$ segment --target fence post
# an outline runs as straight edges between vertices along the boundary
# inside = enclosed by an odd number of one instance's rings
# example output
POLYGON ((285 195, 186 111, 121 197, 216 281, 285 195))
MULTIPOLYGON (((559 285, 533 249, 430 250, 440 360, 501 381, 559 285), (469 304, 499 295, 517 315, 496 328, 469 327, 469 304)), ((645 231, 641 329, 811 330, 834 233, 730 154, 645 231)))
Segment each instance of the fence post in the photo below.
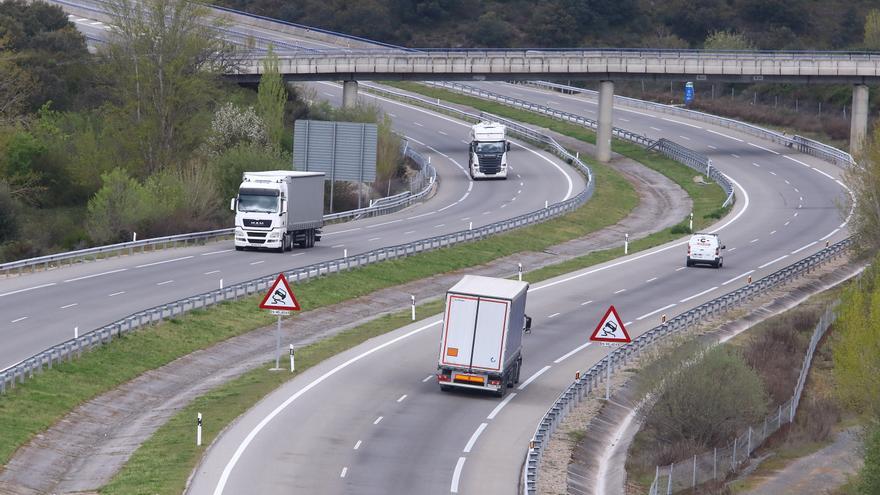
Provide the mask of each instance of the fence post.
POLYGON ((734 439, 733 452, 733 454, 731 463, 731 467, 732 471, 736 472, 736 451, 738 438, 736 436, 734 439))
POLYGON ((750 425, 748 430, 747 451, 747 457, 751 454, 751 449, 752 427, 750 425))
POLYGON ((695 488, 696 484, 696 467, 697 455, 695 454, 693 458, 693 467, 692 484, 692 488, 695 488))
POLYGON ((717 447, 713 449, 713 480, 717 479, 717 447))
POLYGON ((674 463, 671 463, 669 469, 668 476, 667 491, 667 495, 672 495, 672 482, 674 467, 674 463))

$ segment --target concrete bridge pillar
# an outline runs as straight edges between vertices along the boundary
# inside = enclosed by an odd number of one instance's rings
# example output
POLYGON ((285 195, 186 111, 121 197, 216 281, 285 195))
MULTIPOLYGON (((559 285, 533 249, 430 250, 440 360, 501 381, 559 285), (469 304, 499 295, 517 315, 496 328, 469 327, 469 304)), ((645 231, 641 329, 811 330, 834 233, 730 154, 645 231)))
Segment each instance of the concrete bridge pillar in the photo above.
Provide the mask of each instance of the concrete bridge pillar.
POLYGON ((598 115, 597 146, 597 160, 601 162, 608 162, 611 158, 612 116, 614 83, 611 81, 601 81, 599 89, 599 111, 598 115))
POLYGON ((357 105, 358 82, 354 80, 343 81, 343 102, 342 104, 343 108, 351 108, 357 105))
POLYGON ((853 93, 851 120, 850 147, 850 153, 855 156, 863 150, 867 132, 868 117, 869 105, 868 107, 869 94, 869 90, 867 85, 858 84, 854 86, 853 93))

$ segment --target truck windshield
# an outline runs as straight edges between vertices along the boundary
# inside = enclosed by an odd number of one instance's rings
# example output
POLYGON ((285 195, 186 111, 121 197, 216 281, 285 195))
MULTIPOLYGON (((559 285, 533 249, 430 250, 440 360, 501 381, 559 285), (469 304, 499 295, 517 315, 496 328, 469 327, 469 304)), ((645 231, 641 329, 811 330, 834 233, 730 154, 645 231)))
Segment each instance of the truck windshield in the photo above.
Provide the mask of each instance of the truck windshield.
POLYGON ((278 196, 247 194, 239 194, 238 203, 238 210, 241 212, 249 212, 274 213, 278 212, 278 196))
POLYGON ((504 153, 504 141, 499 141, 497 142, 478 142, 476 145, 476 153, 504 153))

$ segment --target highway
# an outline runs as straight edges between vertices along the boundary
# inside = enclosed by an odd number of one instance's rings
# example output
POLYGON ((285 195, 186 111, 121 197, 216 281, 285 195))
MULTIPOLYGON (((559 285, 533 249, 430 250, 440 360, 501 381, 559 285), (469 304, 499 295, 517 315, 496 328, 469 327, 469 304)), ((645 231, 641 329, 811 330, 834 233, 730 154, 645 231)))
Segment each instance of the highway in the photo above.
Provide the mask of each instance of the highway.
MULTIPOLYGON (((711 156, 714 165, 736 182, 737 202, 733 212, 715 227, 727 247, 723 269, 684 268, 685 247, 679 241, 532 286, 526 311, 534 318, 533 333, 525 338, 522 383, 503 400, 472 393, 441 393, 432 375, 436 368, 440 322, 435 318, 391 332, 318 365, 276 391, 242 417, 215 442, 197 472, 188 494, 284 493, 512 493, 516 488, 527 444, 541 415, 580 369, 585 369, 608 353, 605 347, 586 345, 588 336, 610 303, 616 305, 633 337, 657 324, 660 314, 674 315, 745 283, 746 276, 761 277, 847 235, 837 202, 846 201, 837 168, 806 155, 721 128, 643 111, 615 108, 615 125, 654 137, 666 137, 711 156)), ((79 308, 64 297, 91 295, 92 302, 79 309, 85 319, 106 306, 110 291, 121 291, 123 280, 140 282, 132 288, 132 307, 150 306, 151 297, 177 298, 172 291, 195 293, 215 287, 218 275, 248 278, 278 271, 273 253, 230 253, 213 246, 152 254, 2 281, 3 318, 15 319, 10 310, 40 311, 51 300, 56 311, 36 326, 39 315, 31 312, 28 335, 64 316, 61 336, 74 324, 62 311, 79 308), (7 295, 20 281, 43 287, 7 295), (116 263, 137 262, 114 274, 116 263), (66 287, 79 282, 90 284, 91 289, 66 287), (165 279, 176 280, 155 289, 165 279)), ((439 195, 427 204, 391 216, 335 226, 315 255, 366 245, 373 236, 398 238, 410 230, 460 228, 465 218, 510 216, 514 208, 533 209, 566 196, 564 177, 538 158, 516 167, 524 186, 520 194, 517 182, 476 183, 465 198, 470 183, 455 164, 436 153, 434 163, 442 174, 439 195)), ((402 107, 389 110, 398 129, 462 163, 464 128, 443 118, 428 119, 425 113, 402 107)), ((594 118, 596 106, 590 100, 518 86, 487 84, 490 89, 594 118)), ((291 268, 313 253, 287 261, 291 268)), ((523 161, 521 149, 512 156, 514 165, 523 161)))

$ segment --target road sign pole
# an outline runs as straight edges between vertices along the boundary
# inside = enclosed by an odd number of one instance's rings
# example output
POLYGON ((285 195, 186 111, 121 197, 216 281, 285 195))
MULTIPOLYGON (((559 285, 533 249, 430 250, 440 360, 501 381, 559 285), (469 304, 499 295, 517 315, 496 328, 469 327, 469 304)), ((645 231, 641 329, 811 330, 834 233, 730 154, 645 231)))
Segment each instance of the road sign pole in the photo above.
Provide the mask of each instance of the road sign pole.
POLYGON ((280 369, 280 351, 281 329, 281 317, 279 314, 277 317, 276 340, 276 358, 275 369, 280 369))

